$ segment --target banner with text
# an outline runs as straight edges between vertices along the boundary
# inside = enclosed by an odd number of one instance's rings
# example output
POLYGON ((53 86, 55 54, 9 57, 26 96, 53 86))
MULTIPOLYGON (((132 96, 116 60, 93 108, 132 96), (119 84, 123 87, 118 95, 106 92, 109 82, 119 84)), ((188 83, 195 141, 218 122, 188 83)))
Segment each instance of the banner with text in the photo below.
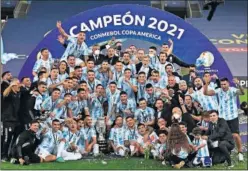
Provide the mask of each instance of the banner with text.
MULTIPOLYGON (((174 43, 173 53, 182 60, 188 63, 196 63, 198 72, 203 73, 204 71, 208 71, 212 73, 217 73, 221 77, 227 77, 232 80, 232 76, 230 71, 222 56, 213 44, 201 33, 191 25, 180 18, 170 13, 154 8, 148 6, 128 4, 121 4, 123 5, 115 4, 117 5, 104 6, 86 11, 72 17, 62 23, 62 26, 66 32, 72 36, 76 36, 79 31, 86 31, 86 45, 91 46, 100 42, 110 40, 113 36, 118 39, 128 38, 141 40, 161 46, 164 42, 168 43, 168 39, 172 39, 174 43)), ((59 33, 56 28, 46 35, 46 36, 37 46, 32 52, 21 71, 18 77, 27 76, 32 77, 32 69, 37 58, 36 57, 40 50, 45 47, 49 49, 54 58, 60 58, 65 50, 64 48, 57 40, 59 33)), ((137 44, 137 48, 142 48, 142 44, 137 44)))

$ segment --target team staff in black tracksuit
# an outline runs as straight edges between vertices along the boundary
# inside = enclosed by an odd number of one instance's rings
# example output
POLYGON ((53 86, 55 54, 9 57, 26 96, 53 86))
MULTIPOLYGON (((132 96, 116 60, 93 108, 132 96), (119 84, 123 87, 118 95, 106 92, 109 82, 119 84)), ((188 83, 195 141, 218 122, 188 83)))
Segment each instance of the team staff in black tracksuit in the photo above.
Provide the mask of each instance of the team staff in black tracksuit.
POLYGON ((20 133, 26 129, 26 130, 28 129, 28 125, 32 119, 29 118, 31 118, 29 113, 28 102, 31 97, 30 90, 31 85, 31 81, 29 77, 23 77, 21 80, 21 84, 20 91, 21 95, 20 98, 20 102, 19 117, 21 122, 21 126, 20 133))
POLYGON ((34 163, 38 163, 42 162, 42 160, 38 155, 34 153, 40 142, 37 138, 36 135, 36 134, 39 129, 39 123, 37 120, 33 120, 30 124, 30 129, 28 130, 26 130, 19 135, 12 149, 12 158, 11 162, 13 162, 13 158, 17 159, 17 163, 21 164, 21 165, 25 164, 29 164, 29 162, 34 163))
POLYGON ((2 104, 2 112, 1 119, 3 123, 3 134, 2 139, 3 143, 2 152, 1 157, 2 155, 2 161, 4 161, 8 160, 8 152, 11 142, 12 137, 15 135, 15 131, 16 133, 20 122, 18 117, 18 113, 20 105, 20 83, 18 79, 13 79, 9 86, 7 87, 3 93, 3 100, 1 106, 2 104))

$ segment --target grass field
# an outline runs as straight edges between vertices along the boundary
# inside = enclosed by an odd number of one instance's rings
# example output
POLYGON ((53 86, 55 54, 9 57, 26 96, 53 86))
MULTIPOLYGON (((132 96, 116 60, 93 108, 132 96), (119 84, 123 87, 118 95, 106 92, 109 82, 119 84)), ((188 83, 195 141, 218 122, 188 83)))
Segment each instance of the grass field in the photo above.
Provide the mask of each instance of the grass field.
MULTIPOLYGON (((171 167, 162 165, 161 162, 152 159, 146 160, 142 158, 121 158, 123 159, 105 160, 107 164, 102 163, 102 159, 88 160, 70 161, 63 163, 57 163, 55 162, 38 164, 34 164, 27 166, 14 165, 9 163, 2 163, 1 166, 1 170, 17 170, 15 169, 22 170, 56 170, 112 170, 116 169, 125 170, 163 170, 174 169, 171 167)), ((239 170, 246 170, 248 169, 247 164, 247 153, 245 156, 245 161, 243 162, 238 162, 236 158, 237 156, 232 156, 234 162, 232 163, 236 166, 232 169, 239 170)), ((214 166, 210 168, 204 168, 204 170, 210 170, 227 169, 227 168, 224 164, 220 164, 214 166)), ((194 169, 198 170, 201 168, 191 168, 190 170, 194 169)))
POLYGON ((241 96, 240 97, 240 102, 246 101, 247 103, 248 99, 248 90, 246 88, 245 90, 245 95, 241 96))

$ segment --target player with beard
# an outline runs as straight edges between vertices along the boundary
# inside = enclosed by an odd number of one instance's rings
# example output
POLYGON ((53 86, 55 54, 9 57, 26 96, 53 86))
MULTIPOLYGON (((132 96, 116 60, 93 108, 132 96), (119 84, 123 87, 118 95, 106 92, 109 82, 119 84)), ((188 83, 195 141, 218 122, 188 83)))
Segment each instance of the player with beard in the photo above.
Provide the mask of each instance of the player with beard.
POLYGON ((125 71, 125 69, 129 68, 130 69, 132 74, 131 73, 132 77, 135 77, 136 73, 136 68, 135 64, 132 63, 131 58, 129 53, 125 52, 123 54, 123 63, 122 61, 123 65, 123 71, 125 71))
POLYGON ((60 124, 59 120, 55 119, 52 122, 52 128, 48 129, 42 136, 42 140, 36 151, 36 154, 42 158, 45 162, 49 162, 54 161, 57 159, 57 150, 58 146, 61 141, 65 141, 63 138, 62 132, 58 129, 60 129, 60 124))
POLYGON ((121 117, 125 119, 129 116, 134 116, 134 113, 136 109, 136 105, 135 101, 131 100, 133 99, 128 99, 127 93, 123 91, 120 94, 120 100, 117 105, 116 111, 116 115, 119 116, 123 116, 121 117))
POLYGON ((61 58, 61 60, 65 60, 69 54, 70 55, 73 54, 76 58, 76 64, 78 65, 82 65, 84 64, 83 59, 84 61, 87 57, 88 59, 88 52, 89 50, 87 45, 85 42, 86 36, 85 32, 81 31, 78 33, 77 38, 75 38, 67 34, 62 27, 61 21, 57 21, 57 23, 56 25, 59 31, 65 39, 69 41, 69 42, 64 53, 61 58))
POLYGON ((215 110, 219 109, 218 108, 218 103, 215 97, 204 95, 204 91, 202 79, 198 77, 196 77, 194 81, 194 84, 196 88, 196 92, 195 90, 191 95, 193 99, 194 100, 199 102, 203 108, 204 111, 215 110))
POLYGON ((88 142, 86 133, 84 129, 84 120, 81 118, 77 120, 77 126, 79 139, 77 143, 78 148, 79 146, 79 151, 82 155, 87 153, 86 150, 87 145, 88 147, 88 142))
POLYGON ((168 64, 171 64, 173 66, 173 70, 174 72, 174 67, 171 63, 166 61, 167 57, 167 54, 163 52, 160 52, 159 57, 159 62, 155 67, 156 70, 160 72, 159 73, 162 78, 167 76, 167 74, 165 70, 165 66, 168 64))
POLYGON ((90 93, 94 93, 96 89, 96 86, 100 84, 101 84, 101 82, 95 78, 95 72, 92 70, 88 70, 87 73, 87 79, 86 81, 88 85, 89 91, 90 93))
POLYGON ((131 77, 132 76, 131 69, 127 68, 124 71, 124 76, 119 79, 118 82, 118 86, 117 84, 118 89, 124 91, 128 94, 128 98, 129 98, 135 101, 135 93, 138 91, 137 86, 137 81, 136 79, 131 77))
POLYGON ((91 103, 91 105, 89 109, 90 112, 89 112, 91 116, 93 121, 93 125, 95 125, 96 122, 99 117, 104 117, 105 113, 104 106, 103 106, 107 99, 106 100, 105 90, 104 90, 102 85, 100 84, 99 83, 96 87, 96 89, 94 93, 90 95, 91 103))
POLYGON ((92 123, 92 118, 88 115, 87 115, 84 120, 84 126, 83 128, 86 134, 87 138, 88 145, 87 143, 86 148, 86 152, 90 153, 90 152, 94 151, 92 152, 98 151, 98 149, 96 150, 92 150, 97 148, 97 140, 96 131, 92 123))
POLYGON ((112 77, 112 73, 110 68, 110 64, 109 66, 108 61, 103 61, 100 68, 96 71, 96 77, 99 81, 100 79, 105 90, 107 88, 109 81, 112 77))
POLYGON ((106 119, 106 123, 108 128, 109 131, 110 129, 111 124, 112 126, 114 119, 115 121, 116 115, 116 111, 117 103, 119 102, 120 98, 120 92, 117 88, 117 84, 115 82, 111 82, 108 87, 106 91, 106 96, 108 103, 108 111, 106 119))
POLYGON ((88 59, 86 65, 86 67, 83 67, 82 70, 82 75, 81 80, 87 80, 87 75, 89 70, 90 71, 91 70, 96 71, 97 66, 96 68, 95 65, 94 60, 90 59, 88 59))
POLYGON ((73 114, 73 118, 78 119, 82 118, 82 116, 86 114, 88 115, 88 108, 87 99, 87 95, 85 90, 81 88, 80 87, 77 91, 77 95, 74 99, 70 104, 70 108, 71 108, 73 114))
POLYGON ((58 76, 60 81, 64 81, 68 76, 69 78, 69 67, 66 61, 61 61, 58 66, 59 72, 59 76, 58 76))
POLYGON ((145 98, 145 89, 146 83, 147 79, 146 81, 146 76, 145 72, 141 71, 140 73, 139 71, 138 77, 138 81, 137 85, 138 89, 137 94, 137 102, 138 104, 138 99, 143 98, 145 98))
POLYGON ((123 118, 121 116, 117 116, 115 120, 115 123, 113 128, 112 126, 109 137, 109 142, 114 151, 116 155, 125 156, 127 149, 124 145, 125 129, 123 126, 123 118))
POLYGON ((160 97, 161 93, 160 91, 156 91, 154 87, 153 88, 152 84, 148 83, 147 85, 146 83, 145 94, 145 98, 147 102, 147 106, 152 107, 154 106, 156 99, 158 99, 160 97))

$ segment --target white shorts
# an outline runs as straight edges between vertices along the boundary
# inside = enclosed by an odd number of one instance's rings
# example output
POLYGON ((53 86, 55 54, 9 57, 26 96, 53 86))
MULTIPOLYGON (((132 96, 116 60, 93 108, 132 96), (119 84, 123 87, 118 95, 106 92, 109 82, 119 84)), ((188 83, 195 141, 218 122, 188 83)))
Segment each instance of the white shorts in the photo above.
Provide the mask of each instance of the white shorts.
POLYGON ((44 159, 48 156, 51 155, 53 154, 51 154, 46 150, 42 148, 39 148, 36 153, 37 155, 43 159, 44 159))

